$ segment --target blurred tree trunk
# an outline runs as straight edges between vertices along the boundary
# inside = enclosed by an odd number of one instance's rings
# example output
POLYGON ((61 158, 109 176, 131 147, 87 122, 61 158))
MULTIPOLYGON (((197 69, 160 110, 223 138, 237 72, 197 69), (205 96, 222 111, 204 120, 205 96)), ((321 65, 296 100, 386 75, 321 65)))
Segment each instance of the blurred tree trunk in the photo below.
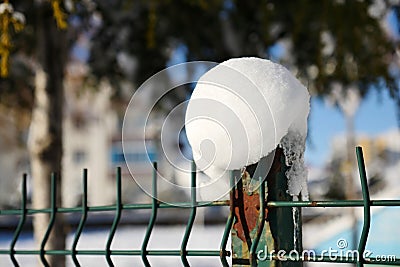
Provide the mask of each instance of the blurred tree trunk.
MULTIPOLYGON (((35 100, 31 124, 29 140, 29 148, 31 159, 31 167, 33 182, 33 196, 32 200, 34 208, 42 208, 50 206, 50 179, 52 171, 57 173, 57 196, 56 200, 58 207, 61 203, 61 178, 62 140, 62 117, 63 95, 63 75, 65 62, 66 50, 65 33, 57 28, 49 1, 37 0, 34 5, 36 14, 35 28, 37 40, 36 46, 38 64, 35 75, 35 90, 34 94, 35 100)), ((45 249, 65 249, 65 235, 62 214, 57 214, 56 221, 45 249)), ((49 214, 39 214, 34 216, 34 234, 37 244, 40 245, 48 225, 49 219, 49 214)), ((65 256, 47 256, 46 258, 50 266, 65 267, 65 256)))

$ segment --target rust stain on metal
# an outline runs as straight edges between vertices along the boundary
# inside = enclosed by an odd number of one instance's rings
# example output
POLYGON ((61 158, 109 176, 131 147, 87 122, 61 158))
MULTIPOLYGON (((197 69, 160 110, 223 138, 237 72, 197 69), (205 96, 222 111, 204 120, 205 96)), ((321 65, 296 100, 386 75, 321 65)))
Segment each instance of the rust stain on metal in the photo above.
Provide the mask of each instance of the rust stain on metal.
MULTIPOLYGON (((250 234, 258 225, 258 221, 260 210, 260 198, 259 194, 254 192, 249 195, 246 190, 242 186, 238 184, 238 188, 235 190, 234 199, 234 213, 236 218, 235 223, 233 227, 236 231, 238 237, 244 242, 248 243, 251 239, 250 234)), ((266 208, 266 218, 268 211, 266 208)))

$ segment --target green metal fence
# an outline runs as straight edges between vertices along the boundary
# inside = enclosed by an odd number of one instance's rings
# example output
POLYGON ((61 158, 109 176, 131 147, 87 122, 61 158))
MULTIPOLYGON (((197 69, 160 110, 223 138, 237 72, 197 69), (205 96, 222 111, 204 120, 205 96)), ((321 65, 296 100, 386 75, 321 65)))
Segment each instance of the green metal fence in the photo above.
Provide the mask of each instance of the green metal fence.
MULTIPOLYGON (((9 248, 0 250, 0 255, 8 255, 15 266, 20 266, 15 255, 38 255, 43 265, 48 266, 45 255, 63 255, 71 257, 75 266, 81 266, 77 255, 93 255, 104 256, 109 266, 114 266, 112 256, 139 256, 145 266, 150 266, 148 256, 179 256, 183 266, 190 266, 188 257, 200 257, 204 256, 219 257, 222 266, 230 266, 228 258, 233 256, 231 252, 236 250, 234 242, 232 242, 232 251, 227 248, 229 236, 236 221, 234 194, 238 187, 239 177, 238 172, 232 172, 230 180, 231 187, 230 200, 224 201, 205 202, 197 201, 196 192, 196 169, 193 163, 191 175, 191 202, 161 203, 157 200, 157 166, 154 162, 152 181, 152 202, 148 204, 122 204, 121 187, 121 169, 117 168, 116 179, 116 205, 88 207, 87 196, 87 170, 83 171, 82 203, 81 207, 65 208, 56 206, 56 184, 55 174, 51 178, 51 199, 50 208, 42 209, 27 209, 26 175, 23 176, 22 185, 21 209, 0 210, 0 216, 20 215, 20 219, 13 236, 9 248), (230 213, 226 222, 219 250, 188 250, 187 246, 196 215, 197 209, 211 206, 230 206, 230 213), (190 209, 190 214, 179 250, 149 250, 148 245, 157 217, 157 213, 159 209, 177 208, 190 209), (138 210, 146 209, 151 210, 151 215, 143 241, 140 249, 134 250, 124 250, 110 249, 120 221, 123 210, 138 210), (99 212, 114 211, 115 215, 109 233, 105 248, 101 250, 93 250, 77 249, 89 213, 99 212), (61 213, 80 213, 81 217, 70 248, 63 250, 45 250, 46 244, 55 222, 56 216, 61 213), (43 213, 50 214, 50 219, 39 249, 33 250, 15 249, 28 215, 43 213)), ((356 150, 357 155, 362 191, 363 200, 331 201, 267 201, 265 194, 265 181, 262 181, 258 189, 260 198, 259 207, 258 227, 250 247, 248 255, 239 255, 240 257, 247 258, 248 264, 235 264, 232 266, 242 265, 260 266, 260 262, 256 256, 256 251, 263 234, 264 221, 266 216, 265 209, 269 210, 286 208, 321 207, 363 207, 364 213, 362 231, 357 250, 360 255, 364 255, 371 222, 371 206, 400 206, 400 200, 370 200, 362 149, 358 146, 356 150)), ((361 267, 365 264, 400 265, 400 259, 396 258, 391 261, 381 262, 375 258, 341 259, 333 259, 327 256, 319 255, 312 257, 294 257, 272 254, 266 256, 266 262, 276 262, 278 266, 289 266, 288 263, 299 263, 307 261, 316 262, 330 262, 353 263, 361 267)))

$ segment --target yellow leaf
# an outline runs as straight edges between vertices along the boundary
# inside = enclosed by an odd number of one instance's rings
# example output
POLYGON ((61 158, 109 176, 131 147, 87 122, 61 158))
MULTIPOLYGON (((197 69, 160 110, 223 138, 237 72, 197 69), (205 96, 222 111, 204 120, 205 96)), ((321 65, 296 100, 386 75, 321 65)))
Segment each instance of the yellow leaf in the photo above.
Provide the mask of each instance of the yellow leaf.
POLYGON ((66 19, 67 18, 67 14, 62 11, 59 0, 54 0, 51 2, 53 10, 53 15, 56 21, 58 29, 66 29, 68 25, 66 19))

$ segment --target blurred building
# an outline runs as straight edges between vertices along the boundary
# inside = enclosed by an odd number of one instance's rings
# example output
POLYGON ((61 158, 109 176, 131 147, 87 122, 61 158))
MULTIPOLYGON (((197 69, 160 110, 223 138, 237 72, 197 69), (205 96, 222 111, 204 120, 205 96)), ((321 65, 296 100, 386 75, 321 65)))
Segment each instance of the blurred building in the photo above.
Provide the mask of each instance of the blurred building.
MULTIPOLYGON (((362 147, 365 162, 370 193, 373 196, 389 190, 396 190, 400 192, 400 179, 399 175, 400 165, 400 132, 397 128, 387 132, 381 133, 375 136, 371 136, 360 134, 356 135, 356 145, 362 147)), ((347 161, 346 146, 347 144, 345 135, 339 135, 332 140, 329 158, 322 168, 313 166, 309 167, 309 172, 308 183, 310 195, 312 200, 337 199, 345 199, 345 179, 349 179, 344 174, 350 171, 354 180, 354 189, 356 198, 361 197, 361 187, 358 166, 349 166, 347 161)), ((328 220, 332 217, 343 215, 341 209, 330 209, 326 211, 319 209, 305 209, 303 214, 307 220, 328 220)))
POLYGON ((64 148, 62 177, 63 185, 63 206, 74 206, 80 203, 81 199, 82 185, 82 176, 84 167, 88 169, 88 200, 91 205, 104 205, 113 203, 113 191, 107 189, 113 187, 114 183, 108 176, 110 164, 109 163, 109 157, 111 142, 113 136, 117 130, 116 115, 111 108, 110 98, 111 96, 111 88, 105 84, 101 84, 98 88, 85 88, 83 83, 85 75, 87 74, 85 65, 78 63, 71 63, 68 67, 67 75, 65 81, 65 97, 66 101, 63 127, 63 141, 64 148))
POLYGON ((29 167, 28 154, 22 143, 23 141, 21 137, 18 133, 15 120, 17 118, 12 114, 8 114, 2 111, 0 114, 0 158, 0 207, 6 207, 15 205, 20 199, 18 192, 19 192, 23 172, 27 172, 29 167))
MULTIPOLYGON (((81 201, 83 168, 88 169, 88 197, 89 205, 107 205, 115 203, 116 184, 115 179, 117 166, 122 168, 123 185, 122 190, 124 201, 136 201, 144 195, 131 176, 127 167, 126 162, 134 164, 140 171, 141 179, 151 182, 151 169, 141 167, 148 159, 155 160, 157 149, 154 142, 149 138, 147 150, 143 151, 137 145, 138 137, 133 134, 127 138, 129 150, 123 154, 121 133, 122 121, 112 105, 112 88, 106 83, 101 83, 97 88, 90 88, 86 82, 87 68, 85 64, 78 61, 74 61, 68 65, 65 80, 65 103, 63 129, 63 143, 64 147, 62 169, 63 206, 69 207, 79 205, 81 201)), ((29 174, 29 156, 25 142, 21 136, 27 136, 30 129, 26 129, 22 135, 18 133, 17 124, 14 117, 1 111, 0 116, 0 152, 0 207, 15 206, 19 204, 21 179, 23 171, 29 174)), ((139 111, 136 124, 145 121, 139 111)), ((30 197, 32 189, 29 182, 31 178, 28 174, 28 193, 30 197)), ((132 129, 131 133, 135 133, 135 129, 132 129)))
MULTIPOLYGON (((65 86, 66 102, 64 126, 63 185, 63 206, 77 206, 81 200, 82 176, 84 167, 88 169, 88 200, 90 205, 107 205, 115 203, 116 181, 116 167, 122 167, 122 192, 124 201, 133 201, 141 198, 143 194, 131 176, 126 163, 135 163, 144 179, 151 181, 151 170, 141 167, 149 159, 155 158, 156 150, 149 139, 150 146, 148 151, 142 151, 138 145, 134 135, 128 137, 129 143, 129 150, 123 151, 121 134, 122 120, 112 105, 112 87, 106 83, 101 83, 98 88, 85 88, 83 82, 86 75, 85 65, 80 63, 70 64, 65 86)), ((141 117, 138 122, 144 121, 141 117)), ((138 114, 139 118, 144 115, 138 114)), ((135 133, 136 128, 131 131, 135 133)))
MULTIPOLYGON (((368 176, 371 187, 376 181, 372 181, 375 179, 379 179, 387 185, 384 186, 400 186, 400 180, 397 173, 400 168, 400 132, 398 129, 394 129, 387 132, 381 133, 375 136, 361 135, 356 135, 356 145, 357 145, 362 147, 368 176)), ((346 141, 344 136, 337 136, 332 142, 331 162, 335 161, 339 161, 338 170, 343 173, 349 167, 344 160, 346 157, 346 141)), ((357 166, 353 166, 354 177, 356 178, 355 184, 359 184, 358 173, 357 166)), ((355 148, 354 150, 354 157, 355 155, 355 148)))

